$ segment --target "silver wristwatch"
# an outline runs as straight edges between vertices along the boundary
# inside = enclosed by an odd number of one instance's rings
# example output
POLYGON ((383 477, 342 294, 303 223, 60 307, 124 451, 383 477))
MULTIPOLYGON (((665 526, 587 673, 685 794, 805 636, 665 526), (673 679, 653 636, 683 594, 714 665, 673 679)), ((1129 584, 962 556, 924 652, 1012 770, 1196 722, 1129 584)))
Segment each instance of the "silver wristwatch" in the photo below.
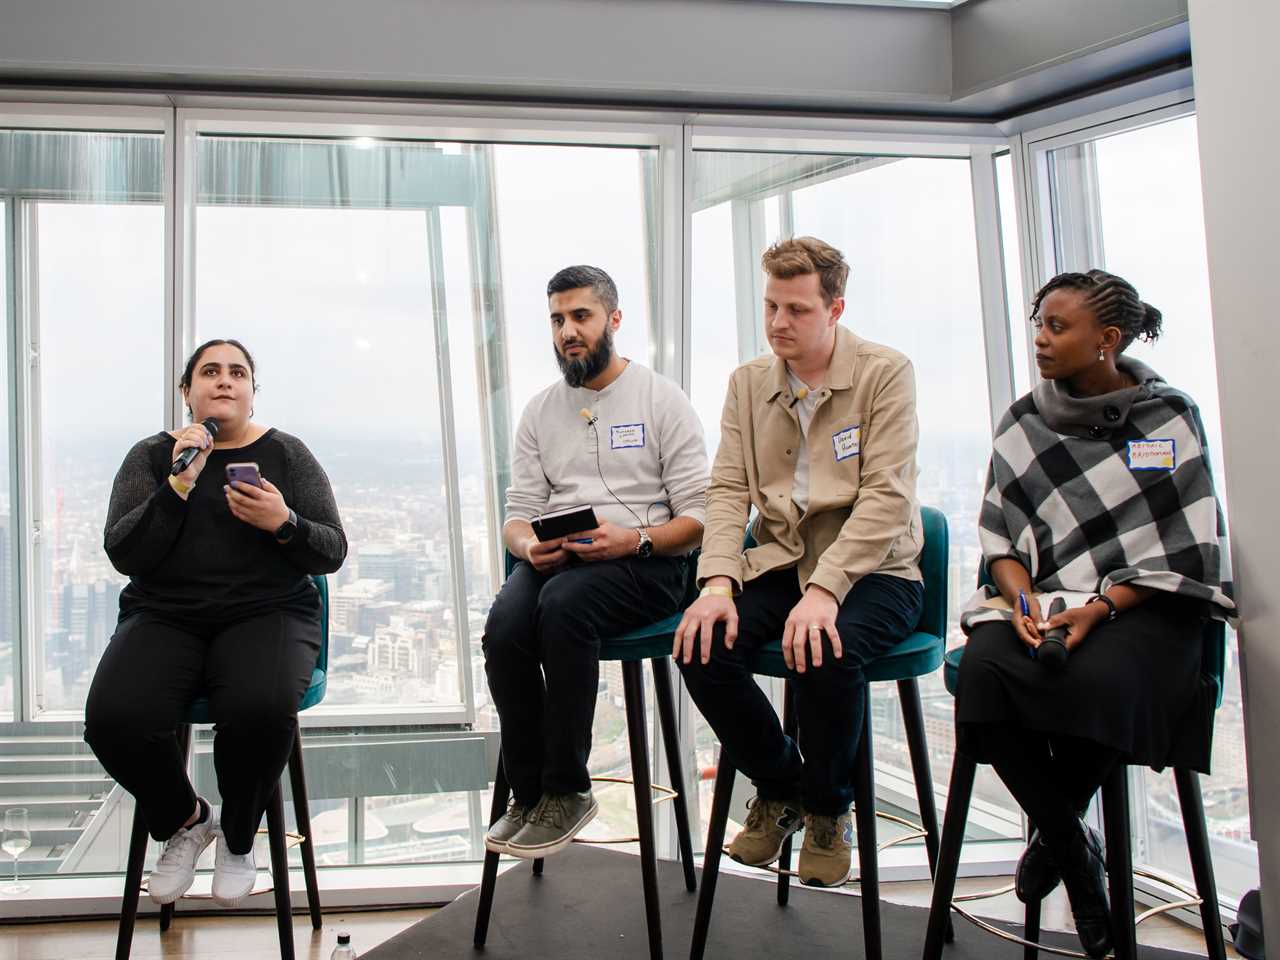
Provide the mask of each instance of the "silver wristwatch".
POLYGON ((653 552, 653 543, 650 536, 645 528, 637 528, 639 539, 636 550, 636 556, 642 558, 647 558, 652 556, 653 552))

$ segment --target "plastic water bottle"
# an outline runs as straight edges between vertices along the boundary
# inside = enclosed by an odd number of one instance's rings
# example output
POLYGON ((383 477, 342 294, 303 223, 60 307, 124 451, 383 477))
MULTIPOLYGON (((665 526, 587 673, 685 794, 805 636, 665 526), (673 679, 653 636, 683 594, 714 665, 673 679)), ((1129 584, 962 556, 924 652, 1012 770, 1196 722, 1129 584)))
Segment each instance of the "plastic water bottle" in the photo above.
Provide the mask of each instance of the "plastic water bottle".
POLYGON ((351 945, 351 941, 350 934, 345 931, 338 931, 337 945, 331 955, 330 960, 357 960, 357 955, 351 945))

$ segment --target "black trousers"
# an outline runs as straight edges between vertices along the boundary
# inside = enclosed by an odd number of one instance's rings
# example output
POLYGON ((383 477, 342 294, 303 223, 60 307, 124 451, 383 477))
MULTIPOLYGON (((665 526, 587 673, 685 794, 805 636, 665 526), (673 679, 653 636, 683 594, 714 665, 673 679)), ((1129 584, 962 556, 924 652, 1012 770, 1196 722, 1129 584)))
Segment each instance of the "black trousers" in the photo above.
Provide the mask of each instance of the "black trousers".
POLYGON ((547 793, 583 792, 591 788, 588 767, 594 711, 598 694, 600 641, 666 618, 678 610, 685 588, 686 558, 650 557, 576 564, 546 577, 522 560, 516 565, 491 606, 482 641, 488 685, 501 722, 503 765, 517 804, 532 805, 547 793))
POLYGON ((160 841, 168 840, 190 817, 197 803, 176 738, 176 729, 192 702, 206 694, 215 719, 214 764, 222 800, 221 824, 229 850, 240 855, 249 851, 267 803, 288 760, 293 742, 299 702, 308 688, 321 643, 320 620, 293 613, 271 613, 233 622, 199 626, 140 612, 121 620, 98 666, 86 702, 85 739, 109 774, 136 798, 151 836, 160 841))
POLYGON ((1069 839, 1075 829, 1075 818, 1083 813, 1119 758, 1119 751, 1087 739, 1058 734, 1048 735, 1020 728, 991 725, 981 731, 995 770, 1029 818, 1055 851, 1069 839))
POLYGON ((749 664, 753 651, 780 638, 788 614, 802 596, 795 567, 789 567, 749 580, 735 601, 739 620, 737 640, 731 650, 724 646, 724 624, 716 625, 709 662, 704 666, 697 657, 680 668, 692 698, 717 735, 735 766, 751 777, 762 797, 777 800, 801 800, 808 813, 837 817, 849 809, 853 795, 851 775, 866 706, 865 665, 908 636, 919 620, 924 594, 922 583, 874 573, 857 581, 840 606, 836 620, 844 655, 835 659, 829 638, 823 637, 823 666, 800 673, 790 671, 787 679, 793 686, 803 755, 795 742, 785 735, 772 704, 754 680, 749 664))

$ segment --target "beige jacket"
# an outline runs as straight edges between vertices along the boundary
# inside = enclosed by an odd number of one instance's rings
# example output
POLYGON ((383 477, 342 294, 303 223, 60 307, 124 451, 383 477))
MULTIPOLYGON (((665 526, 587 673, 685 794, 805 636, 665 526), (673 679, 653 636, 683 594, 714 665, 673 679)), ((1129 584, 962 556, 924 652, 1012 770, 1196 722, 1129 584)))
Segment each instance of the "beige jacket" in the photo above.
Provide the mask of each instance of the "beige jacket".
POLYGON ((699 585, 714 576, 730 576, 739 592, 744 582, 776 569, 796 565, 802 588, 814 583, 828 590, 841 602, 857 579, 875 572, 921 581, 918 559, 924 542, 916 492, 918 431, 913 370, 908 358, 893 349, 857 338, 846 328, 838 325, 832 363, 808 432, 810 505, 803 514, 791 499, 797 448, 804 441, 782 359, 766 355, 739 367, 731 377, 721 422, 721 438, 707 495, 707 518, 698 573, 699 585), (759 545, 743 552, 743 532, 751 507, 757 511, 750 530, 759 545))

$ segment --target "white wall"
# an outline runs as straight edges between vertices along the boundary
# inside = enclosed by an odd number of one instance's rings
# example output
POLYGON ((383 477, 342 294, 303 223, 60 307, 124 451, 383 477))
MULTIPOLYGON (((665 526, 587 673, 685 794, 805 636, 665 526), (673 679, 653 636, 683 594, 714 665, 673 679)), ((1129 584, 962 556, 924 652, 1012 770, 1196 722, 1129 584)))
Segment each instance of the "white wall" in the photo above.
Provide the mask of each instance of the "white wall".
POLYGON ((1280 194, 1276 158, 1280 153, 1280 113, 1274 103, 1280 80, 1273 40, 1280 32, 1280 6, 1272 0, 1190 0, 1190 15, 1208 256, 1229 499, 1232 519, 1232 549, 1238 602, 1242 611, 1241 644, 1246 703, 1246 729, 1254 836, 1259 844, 1266 929, 1270 934, 1272 955, 1280 955, 1280 766, 1275 736, 1280 727, 1280 509, 1276 509, 1280 474, 1280 406, 1276 391, 1277 225, 1280 221, 1280 194))

